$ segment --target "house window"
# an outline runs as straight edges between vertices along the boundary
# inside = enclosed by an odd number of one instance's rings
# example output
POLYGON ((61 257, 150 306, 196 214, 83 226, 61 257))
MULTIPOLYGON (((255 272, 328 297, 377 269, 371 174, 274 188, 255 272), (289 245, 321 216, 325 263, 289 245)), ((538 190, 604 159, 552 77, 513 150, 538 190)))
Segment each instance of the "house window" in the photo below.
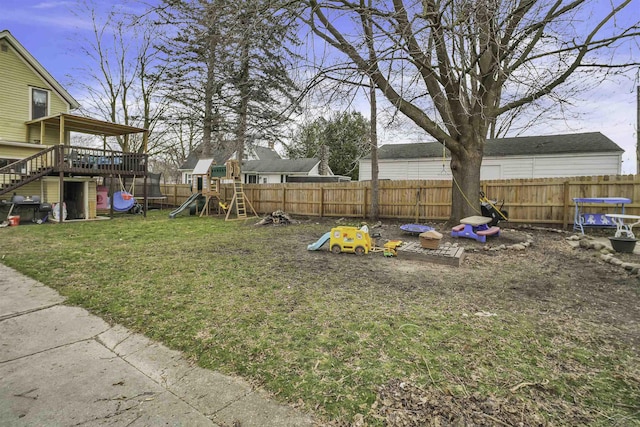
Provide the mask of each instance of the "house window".
POLYGON ((192 174, 188 173, 186 173, 184 177, 184 183, 187 184, 192 184, 192 174))
POLYGON ((263 177, 263 183, 265 184, 269 183, 267 181, 269 180, 265 177, 264 179, 263 177))
POLYGON ((258 179, 257 175, 247 175, 247 183, 249 184, 253 184, 258 183, 258 179))
POLYGON ((32 120, 47 116, 48 114, 49 95, 48 91, 40 89, 32 88, 31 96, 32 100, 31 105, 31 118, 32 120))

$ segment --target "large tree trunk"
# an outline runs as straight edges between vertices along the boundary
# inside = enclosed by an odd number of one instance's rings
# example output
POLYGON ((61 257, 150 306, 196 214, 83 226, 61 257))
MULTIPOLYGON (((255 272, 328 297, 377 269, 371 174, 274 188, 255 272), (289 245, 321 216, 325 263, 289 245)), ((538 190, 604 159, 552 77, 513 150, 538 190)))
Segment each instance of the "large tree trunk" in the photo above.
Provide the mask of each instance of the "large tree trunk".
POLYGON ((480 169, 482 161, 482 145, 478 140, 474 143, 469 145, 474 148, 451 151, 451 160, 450 165, 453 176, 452 191, 452 207, 450 219, 450 223, 457 224, 461 218, 474 215, 481 215, 479 198, 480 186, 480 169))

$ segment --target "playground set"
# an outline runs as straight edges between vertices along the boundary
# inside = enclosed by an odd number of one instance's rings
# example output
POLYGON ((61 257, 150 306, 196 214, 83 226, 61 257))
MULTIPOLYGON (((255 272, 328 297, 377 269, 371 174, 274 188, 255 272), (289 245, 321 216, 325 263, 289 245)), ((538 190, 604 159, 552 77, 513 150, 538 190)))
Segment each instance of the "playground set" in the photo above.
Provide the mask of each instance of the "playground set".
POLYGON ((212 202, 217 202, 218 212, 225 213, 225 220, 238 219, 247 219, 247 206, 252 211, 254 216, 258 216, 250 201, 246 196, 242 186, 239 161, 229 160, 223 165, 216 165, 214 159, 200 159, 196 165, 192 174, 192 185, 191 189, 192 195, 181 205, 169 214, 169 218, 173 219, 178 214, 188 209, 193 213, 197 214, 201 217, 210 213, 212 202), (234 183, 234 192, 231 202, 227 203, 221 198, 220 185, 227 183, 234 183), (230 217, 233 211, 235 218, 230 217))

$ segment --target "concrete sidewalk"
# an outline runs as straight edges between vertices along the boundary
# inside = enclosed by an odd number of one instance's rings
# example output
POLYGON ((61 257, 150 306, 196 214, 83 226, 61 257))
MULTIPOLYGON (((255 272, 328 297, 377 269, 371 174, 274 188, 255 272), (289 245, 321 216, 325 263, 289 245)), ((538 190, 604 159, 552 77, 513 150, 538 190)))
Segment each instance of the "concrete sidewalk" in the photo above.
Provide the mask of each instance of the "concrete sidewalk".
POLYGON ((238 379, 190 365, 179 353, 119 326, 112 327, 83 309, 63 305, 64 299, 55 291, 0 264, 0 426, 161 426, 311 426, 316 425, 311 417, 270 401, 265 394, 254 390, 246 383, 238 379))

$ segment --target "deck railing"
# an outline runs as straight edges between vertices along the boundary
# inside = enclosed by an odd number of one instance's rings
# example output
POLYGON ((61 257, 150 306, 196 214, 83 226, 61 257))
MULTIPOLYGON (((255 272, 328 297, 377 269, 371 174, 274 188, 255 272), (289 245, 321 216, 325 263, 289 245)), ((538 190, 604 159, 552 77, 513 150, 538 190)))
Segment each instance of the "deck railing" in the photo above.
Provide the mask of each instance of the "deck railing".
POLYGON ((0 195, 8 193, 28 183, 36 180, 43 176, 59 173, 71 173, 75 175, 98 176, 118 175, 125 176, 144 176, 147 172, 147 163, 148 155, 137 153, 126 153, 118 151, 63 145, 56 145, 44 149, 38 153, 12 163, 0 168, 0 195))

